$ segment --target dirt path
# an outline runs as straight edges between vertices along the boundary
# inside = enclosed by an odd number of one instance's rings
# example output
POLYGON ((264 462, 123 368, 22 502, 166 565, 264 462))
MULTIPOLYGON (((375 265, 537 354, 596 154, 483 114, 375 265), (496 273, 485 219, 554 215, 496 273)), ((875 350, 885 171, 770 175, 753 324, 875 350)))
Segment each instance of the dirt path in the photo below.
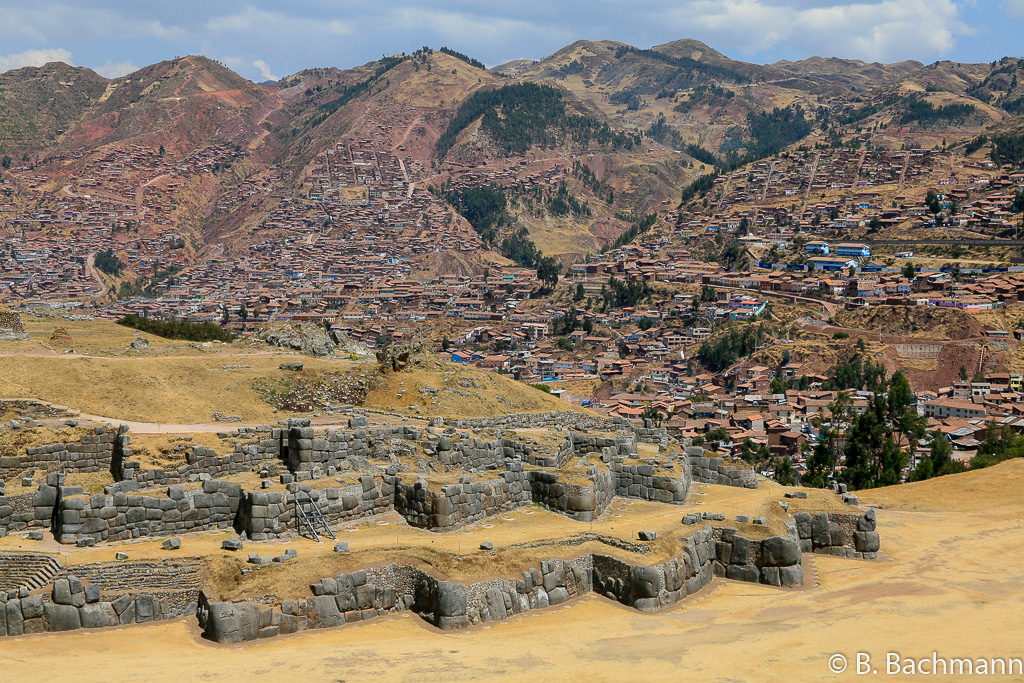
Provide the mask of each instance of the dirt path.
POLYGON ((407 141, 415 127, 422 124, 422 115, 418 115, 408 126, 399 141, 390 147, 390 151, 394 152, 407 141))
POLYGON ((95 265, 96 251, 89 254, 87 261, 87 267, 92 278, 97 282, 100 287, 100 291, 92 296, 93 301, 97 300, 107 294, 109 287, 100 275, 96 271, 95 265))
POLYGON ((837 310, 837 305, 834 303, 815 298, 802 296, 785 292, 763 291, 759 290, 735 287, 721 286, 715 285, 715 290, 725 290, 743 292, 749 294, 758 294, 768 297, 774 296, 796 301, 801 301, 815 305, 821 308, 829 320, 833 318, 837 310))
MULTIPOLYGON (((79 418, 98 423, 108 423, 114 425, 126 425, 133 434, 175 434, 228 432, 242 427, 253 428, 258 427, 267 423, 223 422, 187 424, 139 422, 112 418, 85 413, 81 413, 79 418)), ((341 419, 317 422, 316 426, 322 428, 348 428, 348 417, 341 419)))
POLYGON ((773 161, 770 166, 768 174, 765 183, 765 187, 762 193, 761 200, 761 204, 765 201, 769 190, 771 179, 775 169, 777 162, 773 161))
POLYGON ((255 129, 259 131, 258 136, 247 144, 247 149, 251 151, 259 147, 269 134, 269 131, 261 125, 265 123, 270 115, 278 110, 282 104, 280 97, 276 98, 278 106, 265 105, 264 109, 261 114, 260 118, 253 124, 255 129))
POLYGON ((904 183, 909 164, 910 153, 909 151, 904 153, 904 161, 899 180, 897 190, 897 192, 901 191, 904 183))
POLYGON ((801 208, 801 217, 806 209, 809 199, 816 174, 821 154, 819 151, 816 155, 808 183, 808 187, 803 199, 803 202, 801 208))
POLYGON ((162 179, 168 177, 169 174, 160 174, 140 185, 136 192, 135 199, 135 206, 137 215, 141 218, 148 210, 143 204, 145 188, 162 179))
POLYGON ((860 173, 865 160, 866 159, 867 149, 865 148, 861 153, 854 176, 854 183, 856 184, 860 182, 860 173))

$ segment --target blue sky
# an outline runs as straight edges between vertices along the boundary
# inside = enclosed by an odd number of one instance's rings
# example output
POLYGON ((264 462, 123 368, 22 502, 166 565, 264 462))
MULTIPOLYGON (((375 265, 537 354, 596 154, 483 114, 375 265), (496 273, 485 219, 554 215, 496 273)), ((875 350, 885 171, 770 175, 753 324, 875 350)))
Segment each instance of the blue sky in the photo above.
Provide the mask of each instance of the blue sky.
POLYGON ((927 63, 941 59, 965 62, 988 62, 1007 55, 1024 56, 1020 35, 1024 24, 1024 0, 615 0, 522 0, 496 3, 485 0, 290 0, 286 2, 219 0, 98 0, 77 2, 0 0, 0 71, 58 60, 92 68, 111 78, 148 64, 186 54, 201 54, 222 61, 242 75, 257 81, 278 78, 308 67, 327 66, 348 67, 424 45, 453 47, 492 65, 519 58, 541 58, 578 39, 612 39, 645 48, 685 37, 701 40, 733 58, 762 63, 819 55, 887 62, 912 59, 927 63))

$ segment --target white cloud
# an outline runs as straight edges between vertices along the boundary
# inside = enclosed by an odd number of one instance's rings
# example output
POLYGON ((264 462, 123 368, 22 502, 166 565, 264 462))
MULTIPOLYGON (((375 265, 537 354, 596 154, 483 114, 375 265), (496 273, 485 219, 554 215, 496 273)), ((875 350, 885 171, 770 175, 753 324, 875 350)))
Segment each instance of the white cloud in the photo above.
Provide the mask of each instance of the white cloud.
POLYGON ((128 74, 138 70, 140 68, 130 60, 115 62, 109 59, 104 65, 93 68, 97 73, 107 78, 117 78, 128 74))
POLYGON ((257 59, 252 62, 252 64, 258 71, 264 81, 270 80, 271 81, 275 81, 279 80, 279 77, 272 74, 269 66, 265 61, 257 59))
POLYGON ((960 5, 953 0, 888 0, 836 3, 803 2, 801 7, 793 7, 794 3, 776 4, 776 0, 697 0, 669 12, 669 21, 678 26, 682 36, 697 32, 709 40, 738 45, 743 53, 750 55, 767 50, 788 48, 800 52, 813 51, 822 55, 860 58, 869 61, 886 61, 946 54, 954 47, 956 36, 972 32, 959 18, 960 5))
POLYGON ((121 12, 109 9, 82 7, 46 0, 30 3, 8 3, 0 0, 0 8, 5 19, 0 24, 0 39, 13 40, 60 42, 66 44, 101 38, 115 37, 119 39, 148 37, 169 40, 186 38, 189 34, 183 29, 173 25, 168 25, 156 19, 134 19, 121 12))
POLYGON ((279 32, 292 35, 304 33, 314 36, 340 36, 350 34, 352 29, 347 23, 337 20, 321 20, 293 15, 289 16, 275 12, 270 12, 247 6, 244 11, 236 14, 215 17, 205 22, 203 28, 207 33, 217 34, 231 32, 253 34, 273 34, 279 32))
POLYGON ((68 50, 61 48, 51 49, 32 49, 20 53, 0 56, 0 72, 21 68, 27 66, 41 66, 49 62, 64 62, 72 65, 72 54, 68 50))
POLYGON ((1019 18, 1024 17, 1024 0, 1003 0, 1004 9, 1010 17, 1019 18))

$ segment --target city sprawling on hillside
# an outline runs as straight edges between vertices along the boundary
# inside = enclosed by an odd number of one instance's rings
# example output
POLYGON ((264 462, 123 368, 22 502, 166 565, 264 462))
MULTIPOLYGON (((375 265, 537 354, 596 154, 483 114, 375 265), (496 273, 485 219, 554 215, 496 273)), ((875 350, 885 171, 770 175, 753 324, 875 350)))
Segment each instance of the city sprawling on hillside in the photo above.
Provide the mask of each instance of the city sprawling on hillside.
MULTIPOLYGON (((54 648, 31 633, 179 619, 149 665, 172 673, 180 653, 191 678, 235 669, 234 652, 202 644, 275 638, 282 663, 295 655, 287 634, 410 611, 433 629, 470 628, 596 594, 586 604, 455 640, 390 620, 307 646, 360 646, 362 672, 400 648, 405 678, 520 671, 512 655, 487 668, 496 651, 535 652, 544 673, 606 660, 628 679, 627 660, 681 663, 680 642, 722 678, 766 680, 756 662, 781 662, 802 677, 825 675, 830 654, 872 650, 878 670, 900 627, 892 614, 922 614, 921 634, 962 622, 962 653, 994 673, 998 657, 1020 657, 988 627, 1019 621, 1020 569, 1010 569, 1001 536, 1019 525, 1024 432, 1024 58, 995 56, 989 63, 873 63, 829 57, 754 65, 688 38, 652 47, 582 39, 544 58, 490 66, 456 49, 422 47, 349 68, 319 67, 257 84, 204 56, 175 57, 115 78, 60 62, 0 72, 0 603, 1 635, 24 636, 19 654, 54 648), (632 622, 605 599, 648 613, 670 607, 683 621, 632 622), (563 629, 589 642, 590 655, 537 644, 563 629), (723 594, 674 607, 714 582, 723 594), (730 651, 750 635, 749 662, 730 651), (743 581, 775 586, 753 598, 743 581)), ((111 652, 134 651, 142 640, 103 633, 111 652)), ((307 670, 328 676, 318 649, 307 670)), ((86 658, 87 641, 66 641, 86 658)))
POLYGON ((21 311, 215 324, 244 339, 276 324, 313 325, 370 349, 421 338, 447 360, 493 370, 603 414, 652 419, 783 477, 829 477, 845 463, 814 450, 836 423, 868 411, 879 383, 909 380, 909 405, 927 421, 913 426, 914 447, 879 470, 881 450, 869 452, 865 470, 847 475, 857 487, 937 473, 926 464, 936 436, 947 471, 982 455, 999 458, 1012 434, 992 434, 991 423, 1012 429, 1021 416, 1024 269, 1019 231, 1024 202, 1024 61, 1009 57, 986 64, 875 64, 820 58, 762 66, 734 61, 698 41, 682 40, 646 50, 611 41, 575 43, 542 60, 489 68, 456 50, 423 48, 350 69, 309 69, 268 85, 255 85, 210 59, 193 56, 162 62, 110 81, 85 68, 55 63, 5 72, 0 135, 0 300, 21 311))

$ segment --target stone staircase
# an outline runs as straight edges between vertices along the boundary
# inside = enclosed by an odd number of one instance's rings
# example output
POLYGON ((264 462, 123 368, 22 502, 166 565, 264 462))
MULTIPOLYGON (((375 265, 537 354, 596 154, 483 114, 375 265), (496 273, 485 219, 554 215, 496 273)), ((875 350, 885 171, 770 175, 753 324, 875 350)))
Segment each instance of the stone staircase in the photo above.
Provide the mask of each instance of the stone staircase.
POLYGON ((17 589, 23 587, 33 590, 49 585, 55 577, 63 571, 62 565, 53 557, 48 555, 29 553, 8 553, 0 555, 0 590, 17 589))

